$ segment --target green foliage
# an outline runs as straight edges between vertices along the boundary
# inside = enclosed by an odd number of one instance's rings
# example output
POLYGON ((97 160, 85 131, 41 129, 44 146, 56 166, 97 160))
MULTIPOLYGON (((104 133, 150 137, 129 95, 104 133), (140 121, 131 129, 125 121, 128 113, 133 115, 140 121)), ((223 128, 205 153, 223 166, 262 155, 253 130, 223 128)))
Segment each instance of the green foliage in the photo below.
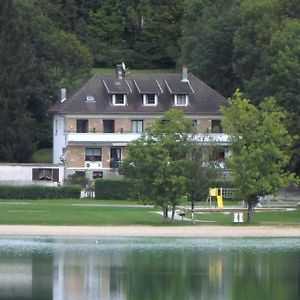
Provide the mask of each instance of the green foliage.
POLYGON ((2 129, 0 135, 0 160, 12 162, 27 162, 36 148, 51 146, 51 128, 46 115, 47 108, 56 100, 56 94, 62 86, 72 88, 88 76, 91 61, 91 57, 87 48, 81 45, 76 36, 58 29, 55 25, 33 0, 27 1, 11 1, 3 0, 0 5, 0 87, 0 125, 2 129))
POLYGON ((31 161, 34 163, 51 163, 52 161, 52 149, 48 148, 44 149, 41 149, 36 151, 32 156, 31 161))
POLYGON ((104 200, 110 199, 115 200, 122 200, 131 199, 132 187, 130 183, 124 180, 120 180, 100 179, 96 179, 95 182, 94 186, 95 192, 95 199, 104 200))
POLYGON ((286 114, 281 108, 277 106, 273 98, 266 99, 256 108, 247 98, 246 100, 238 90, 229 101, 229 107, 222 110, 224 118, 222 123, 226 131, 231 137, 231 143, 232 155, 226 162, 231 170, 232 168, 234 180, 239 192, 239 196, 247 201, 250 208, 257 202, 257 196, 275 193, 278 189, 286 186, 294 180, 294 175, 285 170, 290 158, 289 152, 292 142, 292 138, 288 133, 285 125, 286 119, 286 114))
POLYGON ((0 185, 0 198, 3 199, 29 199, 27 200, 34 199, 66 199, 70 198, 71 199, 80 198, 80 193, 81 189, 80 186, 72 185, 66 185, 59 187, 50 187, 39 185, 28 185, 22 186, 4 185, 0 185))
POLYGON ((238 9, 235 0, 223 1, 216 0, 212 1, 204 0, 192 0, 187 2, 182 20, 181 57, 181 61, 188 65, 189 69, 207 83, 225 96, 231 95, 236 88, 239 82, 233 71, 232 57, 233 49, 233 36, 238 24, 238 9))
POLYGON ((68 176, 68 184, 75 185, 79 185, 84 188, 85 188, 88 182, 88 179, 86 177, 85 172, 80 172, 78 171, 68 176))
POLYGON ((210 169, 203 166, 203 161, 200 156, 196 156, 199 144, 193 140, 193 130, 191 122, 184 118, 183 112, 175 109, 170 109, 162 118, 155 121, 152 124, 139 139, 131 143, 128 147, 129 151, 127 159, 123 163, 123 173, 133 182, 135 191, 140 197, 140 198, 162 207, 165 219, 167 216, 168 205, 170 205, 174 208, 181 200, 185 196, 201 198, 203 191, 207 192, 211 176, 210 169))
POLYGON ((239 87, 254 103, 259 104, 265 97, 275 97, 280 105, 288 112, 290 121, 288 126, 289 134, 298 138, 294 139, 293 156, 289 168, 300 173, 300 160, 299 151, 300 147, 299 130, 300 101, 299 82, 300 63, 299 30, 300 2, 293 0, 230 0, 224 1, 212 0, 191 0, 186 2, 184 14, 182 20, 181 57, 181 61, 188 65, 190 70, 225 96, 230 96, 239 87))

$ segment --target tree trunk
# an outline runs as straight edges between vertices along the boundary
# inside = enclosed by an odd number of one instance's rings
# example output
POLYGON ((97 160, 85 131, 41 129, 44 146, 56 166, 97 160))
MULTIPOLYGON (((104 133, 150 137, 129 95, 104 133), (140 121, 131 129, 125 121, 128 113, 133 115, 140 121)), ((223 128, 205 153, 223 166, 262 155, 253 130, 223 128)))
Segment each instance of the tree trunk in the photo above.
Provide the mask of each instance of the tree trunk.
POLYGON ((167 223, 168 219, 168 205, 162 205, 163 215, 164 224, 165 223, 167 223))
POLYGON ((252 204, 248 203, 247 216, 247 223, 252 224, 253 222, 253 212, 254 214, 252 204))
POLYGON ((172 222, 174 220, 175 212, 175 205, 173 205, 172 208, 172 222))
POLYGON ((195 202, 195 192, 193 192, 192 196, 191 207, 191 211, 192 215, 191 222, 193 224, 195 224, 194 210, 195 202))
POLYGON ((254 207, 255 207, 258 201, 257 199, 258 199, 257 195, 255 193, 254 195, 250 195, 247 200, 248 207, 247 212, 247 223, 252 224, 253 222, 254 207))

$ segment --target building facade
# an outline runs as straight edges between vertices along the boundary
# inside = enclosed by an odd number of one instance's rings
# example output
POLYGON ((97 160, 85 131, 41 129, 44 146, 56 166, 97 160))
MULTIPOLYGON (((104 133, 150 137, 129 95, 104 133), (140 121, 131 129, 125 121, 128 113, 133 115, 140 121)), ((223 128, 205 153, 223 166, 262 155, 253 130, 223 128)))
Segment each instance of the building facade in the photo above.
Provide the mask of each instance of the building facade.
POLYGON ((228 136, 222 132, 220 106, 227 106, 227 100, 192 74, 188 73, 187 68, 183 68, 181 74, 165 74, 135 75, 127 74, 124 65, 117 65, 116 75, 96 75, 75 91, 67 95, 66 91, 62 88, 61 98, 49 111, 53 116, 53 164, 64 164, 66 176, 78 172, 85 172, 88 178, 116 175, 118 166, 126 156, 126 147, 127 143, 137 139, 151 123, 154 119, 161 118, 166 111, 172 108, 176 108, 182 110, 187 118, 193 121, 193 123, 204 142, 212 142, 225 148, 216 155, 215 160, 221 162, 226 154, 226 148, 228 144, 228 136))

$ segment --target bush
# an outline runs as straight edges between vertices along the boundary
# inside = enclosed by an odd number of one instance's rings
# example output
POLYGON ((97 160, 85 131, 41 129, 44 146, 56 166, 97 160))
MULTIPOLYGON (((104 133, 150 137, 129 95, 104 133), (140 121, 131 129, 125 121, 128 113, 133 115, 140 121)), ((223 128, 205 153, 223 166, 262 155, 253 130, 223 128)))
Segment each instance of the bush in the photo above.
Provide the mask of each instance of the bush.
POLYGON ((68 176, 68 183, 72 185, 80 185, 80 186, 85 188, 88 182, 88 180, 86 178, 85 172, 78 171, 68 176))
POLYGON ((48 148, 44 148, 44 149, 37 150, 32 156, 31 161, 34 163, 51 163, 52 161, 52 149, 48 148))
POLYGON ((51 187, 39 185, 25 185, 21 186, 5 185, 0 185, 0 198, 5 199, 57 199, 76 198, 80 198, 81 187, 76 185, 66 185, 59 187, 51 187))
POLYGON ((109 200, 107 199, 116 200, 122 200, 129 199, 131 198, 131 194, 132 186, 129 182, 124 180, 102 179, 99 179, 95 180, 95 187, 94 185, 95 193, 95 198, 101 200, 109 200))

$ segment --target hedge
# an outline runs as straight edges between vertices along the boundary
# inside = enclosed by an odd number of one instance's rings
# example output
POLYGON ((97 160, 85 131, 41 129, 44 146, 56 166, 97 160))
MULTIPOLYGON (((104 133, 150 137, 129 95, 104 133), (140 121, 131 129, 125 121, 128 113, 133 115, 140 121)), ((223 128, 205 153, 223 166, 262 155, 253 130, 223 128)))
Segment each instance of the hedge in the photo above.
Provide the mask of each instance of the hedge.
POLYGON ((123 200, 130 199, 131 197, 132 186, 129 182, 124 180, 108 179, 96 179, 95 182, 94 188, 95 192, 95 198, 99 200, 123 200))
POLYGON ((11 185, 0 185, 0 198, 5 199, 57 199, 76 198, 80 198, 80 194, 81 188, 79 185, 66 185, 59 187, 51 187, 39 185, 23 185, 19 186, 11 185))

